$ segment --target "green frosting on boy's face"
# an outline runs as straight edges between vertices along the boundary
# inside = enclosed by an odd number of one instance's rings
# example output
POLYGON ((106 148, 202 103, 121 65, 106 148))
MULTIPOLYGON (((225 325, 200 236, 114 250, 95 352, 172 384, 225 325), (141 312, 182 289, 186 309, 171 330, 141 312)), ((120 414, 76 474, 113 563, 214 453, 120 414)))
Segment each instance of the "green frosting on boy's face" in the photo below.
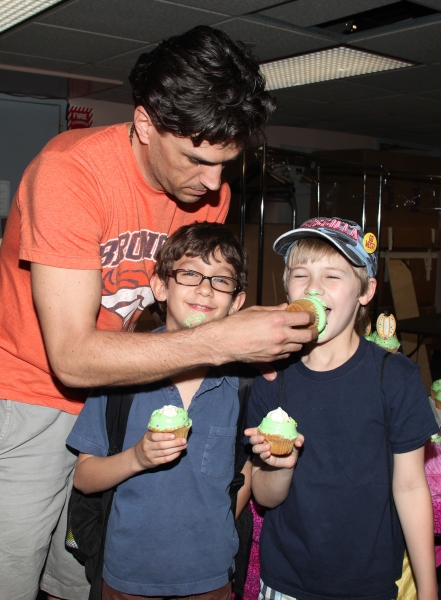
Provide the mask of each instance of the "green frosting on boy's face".
POLYGON ((206 318, 206 314, 202 313, 194 313, 189 316, 184 320, 184 324, 187 328, 191 328, 196 326, 199 325, 204 322, 206 318))

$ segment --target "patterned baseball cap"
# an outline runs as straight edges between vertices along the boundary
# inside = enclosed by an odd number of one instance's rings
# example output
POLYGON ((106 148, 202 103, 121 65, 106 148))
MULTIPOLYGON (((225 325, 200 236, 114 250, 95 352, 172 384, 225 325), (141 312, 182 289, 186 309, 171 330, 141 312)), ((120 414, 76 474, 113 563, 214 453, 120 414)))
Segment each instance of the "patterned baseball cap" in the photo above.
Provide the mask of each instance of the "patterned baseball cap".
POLYGON ((302 224, 300 228, 292 230, 282 235, 274 242, 273 249, 279 254, 284 255, 286 260, 292 246, 300 239, 310 237, 317 237, 325 239, 336 247, 354 266, 367 268, 370 277, 376 277, 378 263, 377 240, 373 233, 365 233, 357 223, 336 217, 331 218, 317 218, 311 219, 302 224))

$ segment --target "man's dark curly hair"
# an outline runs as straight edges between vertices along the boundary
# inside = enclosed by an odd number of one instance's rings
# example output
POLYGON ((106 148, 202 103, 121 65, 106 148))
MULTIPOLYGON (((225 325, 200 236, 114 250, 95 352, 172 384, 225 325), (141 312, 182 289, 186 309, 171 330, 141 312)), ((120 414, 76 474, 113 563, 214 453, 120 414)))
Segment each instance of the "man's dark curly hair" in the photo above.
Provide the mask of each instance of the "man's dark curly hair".
POLYGON ((156 257, 155 272, 163 282, 168 282, 169 277, 168 272, 173 269, 173 265, 185 255, 191 257, 199 257, 208 265, 218 249, 225 261, 234 268, 234 277, 239 283, 233 297, 246 288, 248 271, 247 254, 235 235, 224 224, 205 222, 205 221, 182 226, 168 238, 156 257))
POLYGON ((151 52, 141 54, 129 76, 135 105, 144 107, 158 131, 166 131, 180 137, 191 138, 196 147, 206 140, 211 144, 234 143, 239 146, 245 145, 253 134, 259 134, 275 108, 275 99, 264 90, 265 82, 256 60, 250 57, 222 31, 206 26, 198 26, 183 34, 165 40, 151 52))

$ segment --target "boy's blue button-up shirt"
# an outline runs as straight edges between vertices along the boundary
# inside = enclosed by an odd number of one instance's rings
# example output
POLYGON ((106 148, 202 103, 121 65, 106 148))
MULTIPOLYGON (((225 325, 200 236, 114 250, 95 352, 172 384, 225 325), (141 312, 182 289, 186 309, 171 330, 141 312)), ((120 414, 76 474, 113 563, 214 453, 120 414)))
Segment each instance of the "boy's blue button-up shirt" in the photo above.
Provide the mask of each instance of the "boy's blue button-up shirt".
MULTIPOLYGON (((104 580, 114 589, 130 594, 144 596, 182 596, 202 593, 222 587, 229 581, 228 570, 233 566, 238 544, 228 489, 234 474, 234 454, 239 406, 237 377, 223 374, 226 369, 214 369, 209 372, 192 400, 188 412, 193 422, 189 437, 187 450, 175 462, 143 472, 118 485, 108 523, 105 553, 104 580)), ((133 400, 123 450, 135 445, 145 433, 151 412, 165 405, 184 407, 177 387, 169 379, 141 387, 133 400)), ((81 452, 97 456, 107 456, 108 448, 105 415, 107 397, 89 397, 66 443, 81 452)))

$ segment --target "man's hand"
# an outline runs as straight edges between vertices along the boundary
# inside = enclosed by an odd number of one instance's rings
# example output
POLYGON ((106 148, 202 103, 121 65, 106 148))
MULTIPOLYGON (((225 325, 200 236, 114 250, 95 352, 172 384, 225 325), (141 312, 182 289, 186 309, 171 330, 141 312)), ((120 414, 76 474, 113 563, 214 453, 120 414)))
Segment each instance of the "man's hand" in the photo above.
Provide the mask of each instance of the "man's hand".
POLYGON ((254 454, 258 455, 262 462, 271 467, 279 469, 293 469, 298 459, 299 449, 303 446, 304 440, 304 435, 299 434, 294 443, 293 451, 289 455, 281 456, 271 455, 270 444, 266 442, 263 435, 259 434, 257 428, 249 428, 244 431, 244 435, 249 436, 250 438, 250 442, 254 454))
POLYGON ((183 450, 187 449, 187 441, 182 438, 175 438, 175 434, 154 432, 147 431, 146 433, 133 448, 134 452, 134 457, 136 462, 135 467, 138 471, 149 469, 171 462, 179 457, 183 450))
MULTIPOLYGON (((318 333, 316 328, 306 329, 314 320, 314 316, 308 312, 286 312, 286 304, 275 307, 252 307, 236 313, 217 323, 219 330, 223 330, 222 337, 217 336, 220 348, 231 353, 231 360, 235 360, 249 363, 271 362, 275 360, 287 358, 291 353, 300 350, 303 344, 308 343, 317 338, 318 333)), ((274 369, 268 368, 267 373, 272 373, 274 369)))

